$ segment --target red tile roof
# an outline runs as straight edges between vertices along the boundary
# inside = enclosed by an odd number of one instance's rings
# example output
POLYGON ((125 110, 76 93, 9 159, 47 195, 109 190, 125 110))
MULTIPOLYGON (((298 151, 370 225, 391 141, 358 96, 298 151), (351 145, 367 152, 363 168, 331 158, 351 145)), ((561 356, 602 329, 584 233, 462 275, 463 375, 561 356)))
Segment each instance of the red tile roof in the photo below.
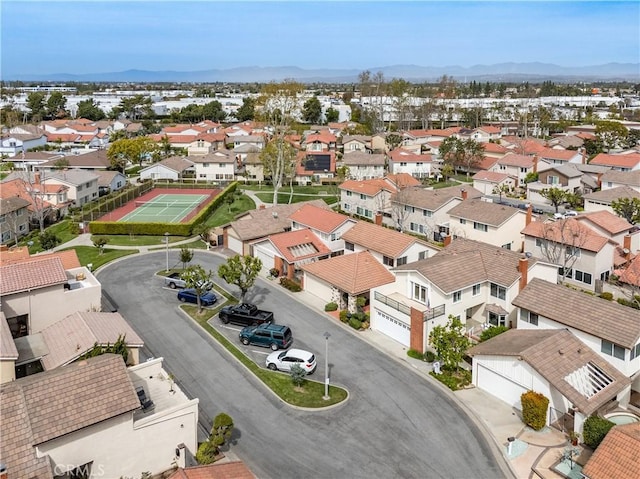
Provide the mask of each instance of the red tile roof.
POLYGON ((624 219, 614 214, 607 210, 602 210, 584 214, 582 214, 576 217, 577 220, 586 222, 590 222, 606 231, 607 232, 612 235, 618 234, 630 230, 633 226, 624 219))
POLYGON ((608 433, 582 469, 582 473, 590 479, 637 479, 640 475, 640 423, 636 422, 631 424, 614 426, 608 433))
POLYGON ((315 230, 325 233, 331 233, 347 222, 355 222, 347 216, 336 212, 311 205, 306 204, 289 216, 290 220, 315 230))
POLYGON ((497 161, 498 164, 512 166, 529 168, 533 166, 534 158, 533 156, 516 154, 514 153, 509 153, 497 161))
POLYGON ((291 264, 312 258, 329 255, 331 251, 311 230, 306 228, 299 230, 294 230, 287 232, 271 235, 269 239, 281 254, 286 261, 291 264), (296 247, 305 247, 302 249, 298 248, 300 253, 307 253, 305 254, 296 254, 296 247))
POLYGON ((304 271, 350 294, 359 294, 367 292, 372 288, 394 282, 396 277, 390 272, 368 252, 361 252, 338 256, 301 266, 304 271))
POLYGON ((627 154, 616 154, 618 155, 601 153, 593 158, 589 163, 593 165, 598 165, 632 169, 640 164, 640 154, 633 153, 627 154))
POLYGON ((427 244, 414 237, 382 226, 362 221, 358 221, 355 225, 342 235, 343 240, 359 245, 369 250, 378 252, 391 258, 398 258, 411 246, 416 243, 427 244))
POLYGON ((235 462, 219 463, 196 466, 185 468, 179 468, 166 479, 255 479, 256 477, 244 463, 239 461, 233 461, 235 462))
POLYGON ((380 191, 385 190, 391 192, 397 191, 393 185, 383 179, 372 179, 368 180, 347 180, 340 185, 339 184, 339 189, 353 192, 359 194, 364 194, 372 197, 378 194, 380 191))
POLYGON ((62 261, 59 257, 50 257, 42 259, 35 257, 28 260, 17 263, 12 263, 0 266, 0 294, 5 295, 59 284, 62 285, 67 281, 67 276, 62 261))
POLYGON ((580 248, 588 251, 597 252, 601 250, 610 240, 596 232, 592 229, 573 218, 568 218, 563 220, 547 223, 535 221, 528 224, 522 231, 524 235, 580 248))

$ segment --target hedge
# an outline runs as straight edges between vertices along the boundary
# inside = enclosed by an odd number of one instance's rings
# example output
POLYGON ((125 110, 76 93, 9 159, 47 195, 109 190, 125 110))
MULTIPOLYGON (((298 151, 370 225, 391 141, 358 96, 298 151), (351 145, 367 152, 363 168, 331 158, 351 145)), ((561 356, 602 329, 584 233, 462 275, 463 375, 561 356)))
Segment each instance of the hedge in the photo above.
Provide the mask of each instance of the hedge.
POLYGON ((523 420, 528 426, 537 431, 543 429, 546 425, 547 412, 549 403, 549 399, 542 394, 533 391, 529 391, 521 395, 521 400, 523 420))
POLYGON ((187 223, 151 223, 147 222, 143 223, 133 222, 111 222, 93 221, 89 224, 89 228, 92 234, 101 235, 125 235, 130 234, 139 235, 162 236, 167 232, 173 236, 190 236, 195 226, 201 223, 223 203, 227 195, 235 193, 238 183, 233 182, 209 203, 193 218, 187 223))
POLYGON ((598 416, 592 415, 585 420, 583 427, 583 439, 585 444, 594 449, 598 447, 611 428, 616 424, 604 418, 598 416))

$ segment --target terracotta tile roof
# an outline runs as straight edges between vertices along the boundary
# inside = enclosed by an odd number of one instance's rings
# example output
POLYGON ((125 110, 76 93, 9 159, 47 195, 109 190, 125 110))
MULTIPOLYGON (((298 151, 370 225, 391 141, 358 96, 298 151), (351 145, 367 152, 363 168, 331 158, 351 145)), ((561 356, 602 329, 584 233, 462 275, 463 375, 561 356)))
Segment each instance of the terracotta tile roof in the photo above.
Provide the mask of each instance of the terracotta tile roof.
POLYGON ((628 171, 623 171, 611 170, 604 173, 601 178, 601 182, 610 182, 624 185, 633 186, 640 186, 640 170, 628 171))
POLYGON ((486 181, 492 183, 499 183, 511 177, 508 175, 503 173, 483 170, 475 174, 471 179, 481 181, 486 181))
POLYGON ((530 223, 522 230, 522 234, 528 236, 571 246, 579 247, 581 249, 594 252, 598 252, 611 240, 608 238, 599 234, 591 228, 574 218, 569 218, 548 223, 544 222, 534 221, 530 223))
POLYGON ((67 280, 67 276, 60 257, 54 257, 42 259, 35 257, 19 263, 12 263, 0 266, 0 295, 10 294, 60 284, 64 284, 67 280))
POLYGON ((537 153, 540 158, 559 160, 564 161, 568 161, 578 155, 581 156, 579 152, 575 150, 571 150, 552 148, 545 148, 543 149, 539 149, 537 153))
POLYGON ((579 215, 576 219, 587 223, 591 222, 609 233, 609 234, 614 235, 630 230, 634 225, 628 223, 625 219, 614 214, 607 210, 602 210, 579 215))
POLYGON ((113 344, 117 341, 119 336, 123 335, 128 346, 141 348, 144 344, 142 340, 119 313, 99 312, 77 312, 45 328, 41 332, 50 353, 41 358, 45 370, 50 370, 70 363, 93 348, 95 344, 102 345, 113 344))
POLYGON ((583 331, 596 337, 607 340, 629 349, 637 343, 640 337, 640 323, 637 310, 629 307, 575 290, 562 285, 556 285, 534 277, 512 302, 513 305, 526 309, 568 327, 583 331))
POLYGON ((307 144, 311 143, 318 142, 326 144, 336 143, 337 140, 335 135, 334 135, 328 131, 322 131, 322 132, 311 134, 304 139, 303 144, 307 144))
POLYGON ((371 179, 369 180, 347 180, 339 185, 339 189, 353 192, 357 194, 363 194, 372 197, 384 190, 391 192, 397 191, 395 187, 383 179, 371 179))
MULTIPOLYGON (((52 204, 42 199, 34 194, 35 198, 32 198, 28 192, 31 187, 31 185, 23 179, 6 179, 1 183, 0 192, 0 196, 3 198, 19 197, 29 201, 30 205, 28 208, 31 212, 35 209, 35 205, 39 205, 44 209, 53 208, 52 204)), ((49 193, 57 193, 63 191, 68 190, 68 186, 58 185, 48 185, 37 183, 33 183, 33 189, 35 192, 42 191, 49 193)))
POLYGON ((226 138, 226 137, 225 133, 221 132, 217 132, 219 133, 204 133, 200 134, 197 136, 197 140, 201 140, 206 141, 211 143, 224 142, 226 138))
POLYGON ((306 204, 290 215, 290 220, 315 230, 325 233, 331 233, 341 226, 348 222, 355 223, 355 221, 345 215, 335 212, 330 209, 320 208, 314 205, 306 204))
POLYGON ((377 252, 391 258, 399 258, 411 246, 416 243, 427 246, 426 243, 412 236, 381 226, 363 221, 358 221, 355 225, 342 235, 343 240, 359 245, 369 250, 377 252))
POLYGON ((29 254, 28 247, 20 247, 18 248, 14 248, 4 251, 0 250, 0 265, 12 263, 19 263, 34 259, 39 260, 50 258, 59 258, 62 262, 63 268, 67 270, 81 267, 79 259, 75 250, 73 249, 49 253, 41 253, 31 256, 29 254))
POLYGON ((608 433, 582 469, 582 473, 590 479, 635 479, 640 477, 640 435, 640 422, 630 424, 614 426, 608 433))
POLYGON ((364 252, 338 256, 301 266, 301 269, 350 294, 359 294, 367 292, 372 288, 391 283, 395 281, 395 276, 373 257, 372 253, 364 252))
POLYGON ((469 354, 473 356, 483 355, 516 356, 525 361, 585 415, 590 415, 628 386, 631 381, 567 329, 545 330, 521 330, 513 329, 469 349, 469 354), (594 366, 607 376, 610 382, 602 385, 601 389, 582 391, 578 389, 580 381, 574 381, 572 376, 588 375, 587 368, 594 366))
POLYGON ((432 155, 428 154, 415 154, 401 148, 398 148, 390 152, 389 156, 391 161, 396 162, 421 163, 430 163, 433 159, 432 155))
POLYGON ((402 189, 408 187, 421 186, 421 182, 417 179, 411 175, 407 173, 400 173, 394 174, 390 173, 385 176, 385 180, 390 183, 397 188, 402 189))
POLYGON ((491 134, 499 134, 501 131, 501 129, 497 127, 493 126, 485 125, 486 126, 481 126, 476 128, 475 131, 482 131, 491 134))
POLYGON ((619 168, 627 168, 632 169, 640 164, 640 154, 633 153, 627 154, 610 154, 600 153, 593 158, 590 162, 590 164, 608 166, 619 168))
POLYGON ((311 200, 313 201, 290 204, 277 205, 262 209, 253 210, 243 215, 237 220, 227 225, 232 228, 240 240, 244 241, 262 238, 272 234, 283 232, 292 226, 290 216, 296 211, 306 204, 312 204, 319 208, 330 209, 323 200, 311 200))
POLYGON ((18 352, 5 316, 4 312, 0 311, 0 360, 14 360, 18 359, 18 352))
POLYGON ((296 174, 300 176, 310 176, 318 172, 314 170, 307 170, 305 166, 307 162, 306 160, 310 160, 315 156, 329 156, 330 162, 328 172, 336 172, 336 159, 334 151, 324 151, 320 152, 308 151, 302 151, 298 153, 296 159, 297 163, 296 168, 296 174))
POLYGON ((345 165, 358 166, 366 165, 379 166, 385 166, 385 154, 377 154, 369 153, 358 151, 352 151, 344 154, 342 160, 345 165))
POLYGON ((47 142, 55 142, 59 141, 62 142, 74 142, 79 140, 80 135, 76 133, 65 134, 46 132, 45 134, 47 138, 47 142))
POLYGON ((28 247, 25 246, 21 247, 15 247, 7 249, 4 248, 0 248, 0 265, 6 264, 14 262, 19 262, 24 260, 30 258, 28 247))
POLYGON ((416 207, 431 211, 437 210, 455 198, 462 199, 462 190, 466 191, 469 199, 474 198, 478 198, 482 196, 481 192, 470 186, 465 185, 463 186, 454 186, 445 188, 429 190, 417 187, 403 189, 398 198, 394 198, 392 201, 407 205, 416 207))
POLYGON ((277 234, 269 236, 269 239, 287 262, 291 264, 323 256, 329 255, 331 251, 311 230, 306 228, 277 234), (298 250, 300 254, 295 254, 298 250), (302 250, 298 247, 304 247, 302 250))
POLYGON ((534 156, 523 155, 512 153, 508 153, 496 162, 500 165, 513 166, 520 167, 529 168, 533 167, 534 161, 534 156))
POLYGON ((508 151, 505 147, 497 143, 486 142, 481 144, 484 148, 485 153, 502 153, 506 154, 508 151))
POLYGON ((627 267, 623 270, 615 273, 619 275, 619 280, 624 283, 631 285, 640 287, 640 255, 637 255, 632 259, 627 267))
POLYGON ((490 156, 485 156, 476 164, 476 168, 477 168, 481 170, 488 170, 495 165, 498 161, 498 159, 490 156))
MULTIPOLYGON (((24 429, 28 426, 31 432, 30 446, 34 446, 111 418, 139 409, 140 403, 121 355, 105 354, 100 356, 76 362, 67 366, 22 378, 12 382, 0 385, 0 394, 17 395, 22 407, 21 424, 9 429, 4 422, 4 418, 9 417, 3 414, 3 447, 10 451, 17 445, 13 438, 15 434, 24 434, 24 429)), ((5 455, 3 450, 3 463, 9 454, 5 455)), ((30 477, 16 474, 16 477, 30 477)))
POLYGON ((582 197, 586 200, 592 200, 597 202, 610 203, 615 200, 623 198, 636 198, 640 199, 640 192, 639 192, 628 186, 620 186, 615 188, 605 189, 593 193, 587 194, 582 197))
MULTIPOLYGON (((522 257, 520 253, 480 242, 461 238, 456 238, 446 247, 432 257, 394 268, 398 271, 417 271, 445 293, 450 293, 478 283, 489 281, 505 287, 509 287, 520 279, 519 262, 522 257)), ((529 268, 538 261, 533 257, 528 259, 529 268)))
POLYGON ((522 215, 522 225, 525 221, 525 215, 518 209, 510 206, 502 205, 495 203, 491 203, 475 199, 469 199, 460 203, 447 212, 452 217, 456 217, 465 219, 476 222, 498 227, 516 215, 522 215))
POLYGON ((244 463, 239 461, 234 462, 220 463, 206 465, 196 466, 185 468, 179 468, 166 479, 255 479, 256 477, 244 463))

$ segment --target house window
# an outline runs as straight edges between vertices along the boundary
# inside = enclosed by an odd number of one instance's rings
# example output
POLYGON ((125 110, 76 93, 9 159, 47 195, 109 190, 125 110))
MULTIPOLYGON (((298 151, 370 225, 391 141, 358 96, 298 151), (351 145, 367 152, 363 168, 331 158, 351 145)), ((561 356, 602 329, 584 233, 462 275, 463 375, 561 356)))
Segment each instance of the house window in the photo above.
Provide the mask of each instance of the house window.
POLYGON ((352 192, 350 191, 346 191, 346 196, 350 197, 351 195, 352 197, 352 192))
POLYGON ((215 175, 215 179, 218 180, 222 180, 224 178, 223 174, 219 173, 216 173, 215 175))
POLYGON ((352 251, 354 251, 355 247, 354 248, 354 243, 348 242, 345 241, 345 250, 352 251))
POLYGON ((584 272, 577 270, 575 270, 575 280, 579 282, 582 282, 586 284, 592 284, 592 275, 589 273, 584 272))
POLYGON ((504 315, 499 315, 495 313, 491 312, 489 314, 488 321, 491 325, 496 326, 506 326, 506 316, 504 315))
POLYGON ((547 184, 559 184, 559 177, 557 176, 549 175, 547 178, 547 184))
POLYGON ((394 265, 394 259, 386 256, 383 256, 383 264, 387 266, 393 267, 394 265))
POLYGON ((223 163, 219 163, 219 168, 225 168, 225 164, 223 163))
POLYGON ((429 210, 423 210, 423 216, 427 217, 431 217, 433 216, 433 212, 429 210))
POLYGON ((415 210, 413 206, 411 206, 405 205, 404 208, 405 211, 410 213, 414 213, 415 210))
POLYGON ((523 309, 521 311, 521 315, 520 315, 522 320, 536 326, 538 325, 538 319, 539 319, 537 314, 527 310, 523 309))
POLYGON ((490 293, 492 297, 495 297, 505 301, 506 298, 506 290, 505 288, 491 282, 490 287, 490 293))
POLYGON ((502 245, 501 248, 509 250, 511 250, 511 243, 509 243, 502 245))
POLYGON ((572 257, 579 258, 581 255, 581 251, 579 247, 571 246, 566 246, 565 251, 566 258, 567 257, 572 257))
POLYGON ((609 341, 602 339, 601 342, 601 352, 610 356, 612 356, 618 359, 625 360, 625 351, 623 347, 615 344, 609 341))
POLYGON ((472 295, 475 296, 479 295, 480 293, 481 285, 479 284, 474 284, 472 290, 472 295))
POLYGON ((544 243, 544 242, 541 238, 537 238, 536 237, 535 242, 536 247, 542 247, 544 243))
POLYGON ((363 194, 360 194, 360 199, 362 200, 366 200, 367 198, 367 196, 363 194))
POLYGON ((356 210, 356 212, 358 215, 362 215, 363 213, 363 208, 359 206, 358 206, 356 210))
POLYGON ((527 168, 525 167, 521 167, 520 170, 521 173, 527 173, 527 168))
POLYGON ((418 255, 418 260, 422 260, 428 257, 428 251, 420 251, 418 255))
POLYGON ((407 162, 400 162, 400 166, 407 166, 407 162))
POLYGON ((462 291, 457 291, 453 293, 453 303, 456 303, 461 301, 461 299, 462 291))
POLYGON ((413 295, 412 299, 427 305, 427 288, 424 286, 417 283, 413 283, 413 295))
POLYGON ((350 209, 350 204, 346 203, 343 205, 343 209, 346 211, 349 211, 350 209))
POLYGON ((399 266, 403 265, 407 263, 407 258, 406 256, 397 259, 397 266, 399 266))
POLYGON ((474 222, 474 228, 475 230, 479 230, 485 232, 489 231, 488 230, 488 226, 485 224, 474 222))
POLYGON ((460 224, 466 224, 466 220, 462 218, 459 219, 460 224))
POLYGON ((635 359, 635 358, 640 356, 640 343, 637 343, 631 350, 631 360, 635 359))

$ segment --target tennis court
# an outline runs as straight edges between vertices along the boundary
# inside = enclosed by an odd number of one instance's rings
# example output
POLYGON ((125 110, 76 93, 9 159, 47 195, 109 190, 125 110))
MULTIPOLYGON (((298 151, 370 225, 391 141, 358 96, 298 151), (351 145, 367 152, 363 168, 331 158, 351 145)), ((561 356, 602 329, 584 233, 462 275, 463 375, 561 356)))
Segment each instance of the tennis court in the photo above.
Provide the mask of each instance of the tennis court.
POLYGON ((198 194, 161 194, 145 201, 141 200, 135 200, 135 209, 116 221, 123 222, 149 223, 153 222, 172 223, 179 223, 191 213, 195 210, 201 208, 210 195, 198 194))

